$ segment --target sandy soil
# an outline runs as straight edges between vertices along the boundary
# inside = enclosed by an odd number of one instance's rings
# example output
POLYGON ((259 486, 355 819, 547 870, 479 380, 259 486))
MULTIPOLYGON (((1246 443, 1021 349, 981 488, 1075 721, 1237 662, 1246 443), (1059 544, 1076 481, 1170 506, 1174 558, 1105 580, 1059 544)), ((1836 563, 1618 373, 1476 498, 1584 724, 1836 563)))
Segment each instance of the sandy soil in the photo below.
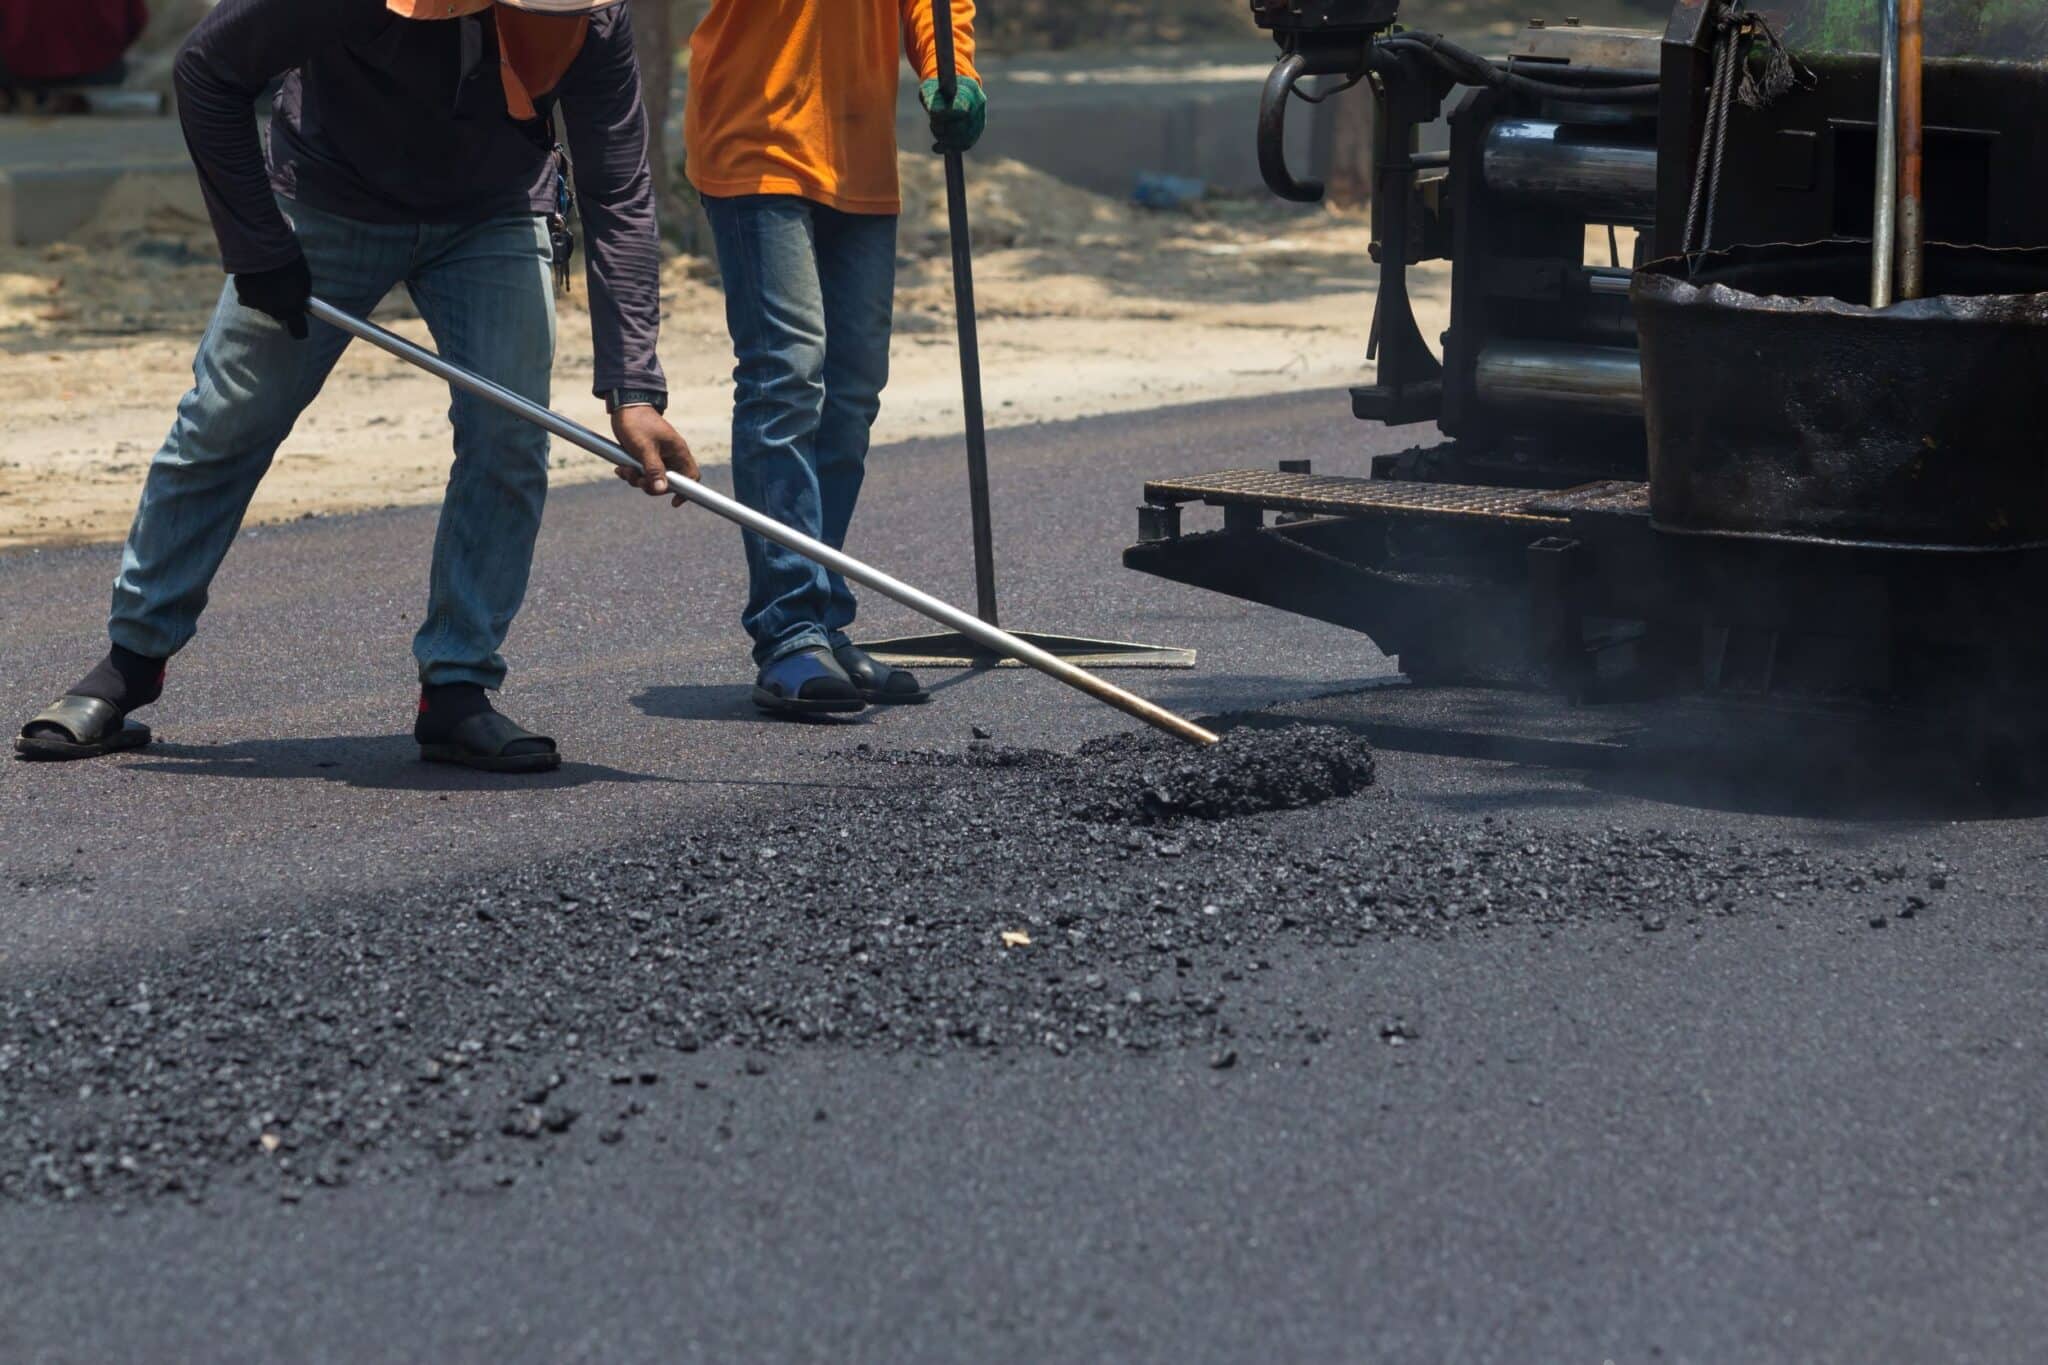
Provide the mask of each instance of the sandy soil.
MULTIPOLYGON (((1156 215, 1074 189, 1018 164, 977 165, 973 193, 988 411, 994 428, 1226 396, 1339 385, 1362 376, 1372 295, 1364 219, 1237 201, 1208 202, 1193 213, 1156 215)), ((0 452, 0 550, 118 538, 125 532, 146 467, 189 380, 190 354, 221 283, 204 223, 116 204, 88 234, 52 248, 0 253, 0 452)), ((449 460, 445 391, 433 380, 357 345, 282 451, 250 514, 257 522, 439 500, 449 460)), ((961 419, 942 188, 936 162, 908 157, 894 376, 876 437, 881 442, 957 431, 961 419)), ((726 459, 731 367, 720 294, 701 263, 677 258, 666 271, 664 357, 673 388, 672 418, 708 463, 726 459)), ((568 414, 602 429, 602 408, 589 395, 589 331, 580 282, 562 317, 556 403, 568 414)), ((556 451, 559 483, 609 476, 602 464, 571 448, 556 451)), ((426 339, 400 292, 377 315, 407 335, 426 339)))

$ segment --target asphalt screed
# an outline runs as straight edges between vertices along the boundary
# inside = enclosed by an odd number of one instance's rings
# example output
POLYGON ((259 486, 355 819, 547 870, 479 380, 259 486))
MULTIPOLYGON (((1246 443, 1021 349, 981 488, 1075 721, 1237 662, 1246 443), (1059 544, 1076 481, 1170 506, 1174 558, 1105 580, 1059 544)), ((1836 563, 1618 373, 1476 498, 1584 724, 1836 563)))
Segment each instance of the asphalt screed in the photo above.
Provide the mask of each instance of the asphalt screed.
MULTIPOLYGON (((1518 817, 1455 815, 1374 784, 1374 754, 1348 731, 1236 728, 1211 752, 1131 735, 1063 754, 971 744, 949 753, 857 750, 819 761, 803 807, 755 805, 675 835, 389 895, 276 903, 171 952, 55 972, 23 968, 0 978, 0 1198, 41 1201, 203 1198, 209 1190, 250 1183, 293 1202, 324 1186, 418 1178, 443 1191, 504 1184, 550 1160, 601 1159, 605 1143, 667 1140, 649 1099, 686 1114, 717 1105, 717 1086, 759 1084, 792 1049, 968 1051, 989 1055, 1144 1052, 1227 1071, 1244 1055, 1315 1048, 1338 1021, 1260 1001, 1260 978, 1288 954, 1337 961, 1394 937, 1432 939, 1619 926, 1626 933, 1707 932, 1722 915, 1802 913, 1895 925, 1938 910, 1947 868, 1745 843, 1677 830, 1543 824, 1518 817)), ((1427 1048, 1428 1030, 1390 1005, 1383 1039, 1427 1048)))

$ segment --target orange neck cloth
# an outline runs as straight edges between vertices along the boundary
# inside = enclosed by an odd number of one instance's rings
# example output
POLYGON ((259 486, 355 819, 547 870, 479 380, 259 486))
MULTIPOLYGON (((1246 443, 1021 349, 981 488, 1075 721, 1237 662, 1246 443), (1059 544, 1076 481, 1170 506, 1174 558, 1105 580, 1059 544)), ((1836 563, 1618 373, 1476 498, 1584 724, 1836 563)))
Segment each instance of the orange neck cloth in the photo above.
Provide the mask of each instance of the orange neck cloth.
POLYGON ((386 9, 402 18, 423 21, 458 19, 493 10, 500 54, 500 72, 508 111, 515 120, 528 121, 538 117, 535 100, 551 93, 580 53, 589 29, 589 17, 568 18, 540 15, 496 7, 495 0, 386 0, 386 9))

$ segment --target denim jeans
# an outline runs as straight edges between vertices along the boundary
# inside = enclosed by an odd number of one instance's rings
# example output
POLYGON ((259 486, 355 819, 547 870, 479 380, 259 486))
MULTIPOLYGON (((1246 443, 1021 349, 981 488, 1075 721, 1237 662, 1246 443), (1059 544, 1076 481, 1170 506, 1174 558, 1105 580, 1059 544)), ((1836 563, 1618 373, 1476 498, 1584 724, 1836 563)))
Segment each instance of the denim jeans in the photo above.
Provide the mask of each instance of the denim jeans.
MULTIPOLYGON (((704 197, 715 240, 736 361, 732 454, 735 493, 742 503, 836 548, 843 546, 862 483, 872 424, 887 380, 894 291, 896 216, 848 214, 792 196, 704 197)), ((857 607, 843 577, 752 533, 743 533, 751 583, 743 620, 760 666, 813 646, 844 646, 857 607)))
MULTIPOLYGON (((229 281, 197 351, 192 387, 150 468, 114 590, 109 632, 114 643, 149 657, 169 657, 192 639, 211 584, 273 455, 322 386, 350 338, 316 321, 306 341, 293 341, 279 323, 240 304, 229 281)), ((358 315, 367 315, 397 283, 404 283, 444 356, 537 402, 548 401, 555 334, 549 238, 542 220, 522 215, 466 225, 397 226, 363 223, 281 201, 307 256, 317 296, 358 315)), ((451 409, 455 455, 433 550, 427 609, 413 646, 423 683, 501 685, 507 669, 498 651, 524 596, 546 493, 547 435, 471 396, 455 393, 451 409)))

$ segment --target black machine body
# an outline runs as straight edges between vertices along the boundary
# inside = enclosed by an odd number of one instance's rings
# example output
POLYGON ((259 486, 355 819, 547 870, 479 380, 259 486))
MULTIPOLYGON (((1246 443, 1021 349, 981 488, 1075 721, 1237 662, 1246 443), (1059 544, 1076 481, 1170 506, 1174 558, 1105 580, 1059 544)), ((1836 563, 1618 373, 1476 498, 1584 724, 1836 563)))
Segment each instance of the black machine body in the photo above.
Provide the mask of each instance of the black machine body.
POLYGON ((1878 93, 1876 22, 1826 0, 1785 0, 1761 15, 1722 0, 1680 0, 1659 30, 1534 22, 1483 64, 1436 39, 1394 28, 1395 5, 1374 0, 1252 0, 1281 49, 1257 128, 1268 182, 1285 199, 1316 199, 1319 186, 1287 169, 1280 141, 1288 104, 1356 78, 1375 99, 1372 228, 1380 285, 1366 346, 1377 373, 1351 394, 1357 418, 1417 430, 1415 446, 1339 478, 1252 469, 1152 482, 1130 567, 1365 631, 1417 681, 1555 689, 1579 701, 1678 695, 1934 705, 2035 696, 2048 677, 2048 640, 2034 620, 2048 593, 2048 465, 2033 454, 2038 384, 2022 373, 2048 344, 2048 143, 2037 132, 2048 95, 2048 6, 1995 31, 1931 10, 1924 73, 1930 284, 1945 296, 1870 308, 1853 263, 1870 255, 1878 93), (1411 271, 1449 268, 1451 308, 1428 341, 1407 286, 1411 271), (1183 508, 1223 507, 1223 530, 1182 530, 1183 508))
POLYGON ((1318 74, 1337 72, 1362 73, 1370 41, 1393 26, 1398 16, 1399 0, 1249 0, 1256 24, 1272 33, 1283 54, 1283 58, 1303 56, 1318 74))

